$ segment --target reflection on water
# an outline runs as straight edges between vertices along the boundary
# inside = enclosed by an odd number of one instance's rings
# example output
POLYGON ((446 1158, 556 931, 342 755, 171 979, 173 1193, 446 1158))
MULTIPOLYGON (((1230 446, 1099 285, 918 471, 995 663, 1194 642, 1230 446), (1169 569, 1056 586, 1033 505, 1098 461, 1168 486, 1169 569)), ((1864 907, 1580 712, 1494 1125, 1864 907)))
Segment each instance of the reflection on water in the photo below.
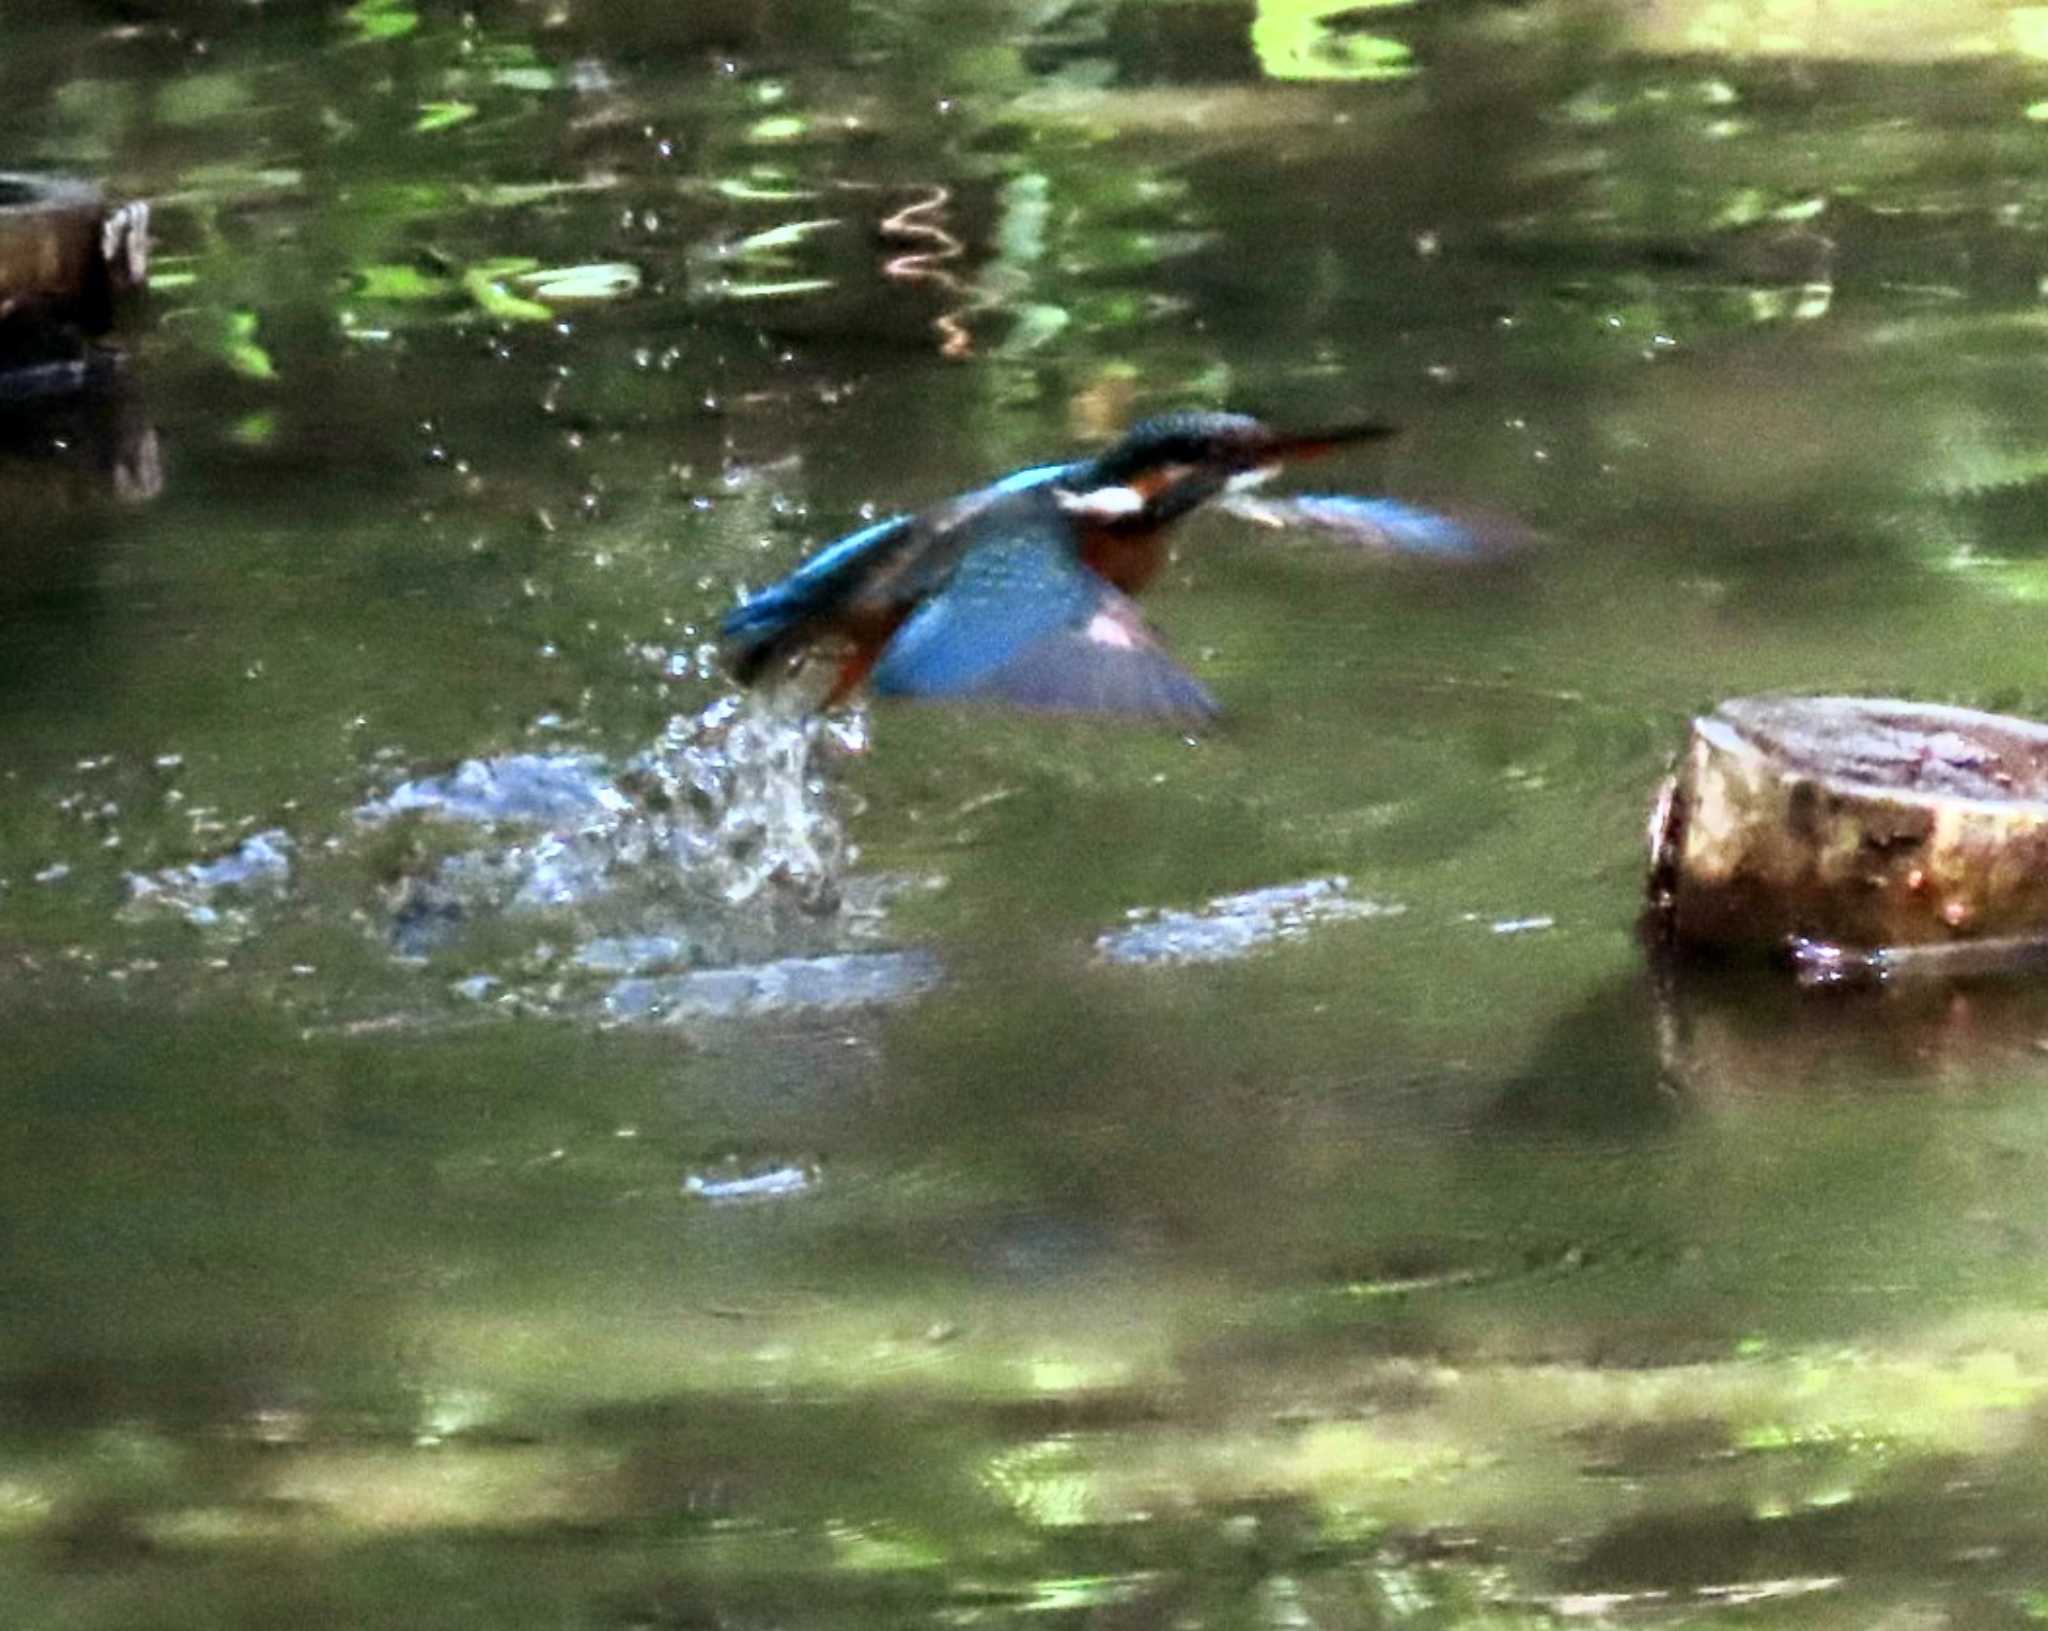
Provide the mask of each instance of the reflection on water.
POLYGON ((1717 697, 1781 689, 1889 692, 2041 715, 2040 77, 2023 7, 1635 7, 1617 29, 1548 7, 575 5, 454 17, 379 0, 338 11, 189 6, 176 19, 39 14, 0 53, 7 150, 154 200, 156 294, 128 350, 147 443, 57 425, 0 459, 11 577, 0 597, 0 957, 12 1064, 0 1272, 0 1595, 9 1625, 721 1625, 965 1623, 2026 1625, 2043 1613, 2042 994, 2026 981, 1807 992, 1762 974, 1651 971, 1634 939, 1644 807, 1687 718, 1717 697), (710 659, 718 618, 821 540, 1193 402, 1308 423, 1386 414, 1405 435, 1316 473, 1387 507, 1197 517, 1147 607, 1227 715, 1205 736, 907 709, 824 726, 740 708, 710 659), (1418 509, 1515 518, 1541 541, 1480 572, 1363 547, 1418 509))

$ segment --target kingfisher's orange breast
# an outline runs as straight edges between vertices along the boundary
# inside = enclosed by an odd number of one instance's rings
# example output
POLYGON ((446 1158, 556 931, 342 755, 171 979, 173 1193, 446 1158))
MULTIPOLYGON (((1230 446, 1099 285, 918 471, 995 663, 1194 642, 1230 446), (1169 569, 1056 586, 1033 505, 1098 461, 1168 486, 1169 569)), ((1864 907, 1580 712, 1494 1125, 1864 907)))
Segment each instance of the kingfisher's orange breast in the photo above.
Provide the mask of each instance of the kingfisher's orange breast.
POLYGON ((1082 534, 1079 552, 1081 560, 1089 569, 1124 593, 1134 595, 1143 590, 1158 574, 1165 563, 1167 551, 1163 530, 1143 533, 1122 532, 1106 528, 1087 528, 1082 534))

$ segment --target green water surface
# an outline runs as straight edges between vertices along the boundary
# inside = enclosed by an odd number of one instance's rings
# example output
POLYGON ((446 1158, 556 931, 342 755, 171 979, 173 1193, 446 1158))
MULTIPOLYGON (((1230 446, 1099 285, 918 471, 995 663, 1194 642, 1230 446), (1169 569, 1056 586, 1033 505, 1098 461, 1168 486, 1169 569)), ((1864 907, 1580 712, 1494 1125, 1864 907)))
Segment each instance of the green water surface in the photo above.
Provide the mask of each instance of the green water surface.
POLYGON ((2034 8, 1220 3, 547 3, 108 6, 0 6, 0 167, 68 170, 154 203, 156 290, 126 326, 132 388, 117 407, 13 436, 0 474, 0 1623, 10 1628, 1081 1626, 2022 1626, 2048 1619, 2048 1002, 2028 986, 1801 995, 1773 977, 1653 979, 1634 934, 1648 800, 1691 715, 1728 694, 1863 691, 2048 714, 2048 70, 2034 8), (813 797, 853 845, 845 898, 889 902, 857 935, 814 897, 756 952, 870 944, 929 951, 941 983, 898 1003, 636 1027, 548 997, 565 948, 602 926, 572 908, 393 958, 393 883, 443 839, 363 824, 362 801, 470 756, 584 750, 619 765, 726 689, 702 648, 731 599, 836 533, 1187 404, 1402 423, 1402 438, 1315 470, 1316 484, 1513 518, 1535 541, 1502 567, 1460 572, 1199 516, 1146 608, 1227 710, 1211 734, 905 708, 874 713, 864 753, 823 747, 813 797), (1334 874, 1374 905, 1222 961, 1123 967, 1093 949, 1131 915, 1334 874), (205 923, 135 905, 130 882, 275 828, 295 844, 292 880, 205 923), (113 472, 152 434, 161 490, 125 495, 113 472), (785 1191, 721 1203, 702 1187, 781 1170, 785 1191))

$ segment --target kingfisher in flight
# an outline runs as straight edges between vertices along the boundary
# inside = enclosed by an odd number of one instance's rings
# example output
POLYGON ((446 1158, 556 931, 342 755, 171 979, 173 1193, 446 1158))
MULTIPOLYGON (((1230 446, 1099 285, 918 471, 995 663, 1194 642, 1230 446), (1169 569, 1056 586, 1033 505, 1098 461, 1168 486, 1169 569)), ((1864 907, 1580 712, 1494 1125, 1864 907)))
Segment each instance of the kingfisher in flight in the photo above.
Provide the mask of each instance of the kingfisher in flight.
POLYGON ((1300 433, 1280 432, 1245 414, 1188 410, 1145 420, 1096 457, 1024 468, 918 514, 888 517, 829 544, 784 579, 742 600, 721 626, 734 675, 747 686, 825 653, 838 665, 823 705, 830 708, 866 683, 876 695, 993 701, 1031 709, 1122 714, 1193 723, 1219 712, 1208 690, 1169 655, 1132 600, 1165 566, 1170 526, 1206 502, 1266 481, 1286 463, 1393 434, 1389 424, 1361 423, 1300 433))

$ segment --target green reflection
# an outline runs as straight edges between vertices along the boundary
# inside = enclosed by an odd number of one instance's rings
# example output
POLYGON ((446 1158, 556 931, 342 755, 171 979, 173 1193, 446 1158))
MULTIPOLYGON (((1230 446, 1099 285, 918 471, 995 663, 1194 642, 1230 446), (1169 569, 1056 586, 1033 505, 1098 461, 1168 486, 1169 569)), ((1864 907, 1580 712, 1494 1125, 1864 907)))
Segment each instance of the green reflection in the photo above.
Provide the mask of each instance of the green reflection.
POLYGON ((1406 10, 1413 0, 1370 0, 1363 7, 1352 0, 1259 0, 1251 31, 1252 44, 1265 75, 1276 80, 1383 80, 1403 78, 1415 73, 1411 48, 1401 40, 1365 33, 1356 26, 1361 12, 1406 10))
POLYGON ((410 34, 419 27, 419 15, 403 0, 358 0, 358 4, 350 7, 343 16, 357 31, 359 41, 364 43, 395 40, 410 34))

